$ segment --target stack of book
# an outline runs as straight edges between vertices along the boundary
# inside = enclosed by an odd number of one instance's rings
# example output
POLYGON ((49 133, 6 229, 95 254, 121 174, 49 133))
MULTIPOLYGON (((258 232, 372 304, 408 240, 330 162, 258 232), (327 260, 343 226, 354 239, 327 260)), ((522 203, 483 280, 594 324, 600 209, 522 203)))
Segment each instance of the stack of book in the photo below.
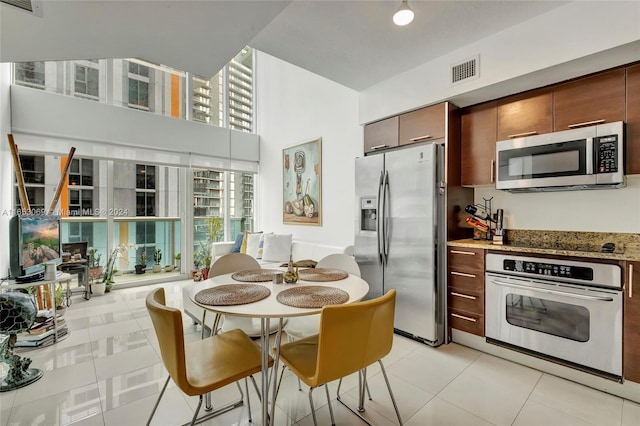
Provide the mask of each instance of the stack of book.
MULTIPOLYGON (((41 322, 36 322, 28 331, 18 334, 14 347, 37 347, 52 343, 55 341, 56 328, 52 316, 49 316, 41 322)), ((58 339, 66 335, 68 331, 64 318, 58 318, 57 323, 57 331, 58 339)))

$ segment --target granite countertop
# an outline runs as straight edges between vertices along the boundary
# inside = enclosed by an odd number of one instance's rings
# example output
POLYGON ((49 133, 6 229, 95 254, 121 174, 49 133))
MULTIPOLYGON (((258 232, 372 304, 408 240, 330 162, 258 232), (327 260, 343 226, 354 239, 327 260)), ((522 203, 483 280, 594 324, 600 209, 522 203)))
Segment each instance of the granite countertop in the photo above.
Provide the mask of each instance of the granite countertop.
POLYGON ((600 232, 565 231, 527 230, 511 230, 507 229, 504 233, 504 245, 495 244, 490 240, 485 239, 486 234, 476 232, 472 238, 447 242, 449 246, 477 248, 491 250, 578 257, 624 261, 640 261, 640 234, 626 233, 600 232), (604 243, 612 243, 616 246, 612 253, 605 253, 600 250, 604 243))
POLYGON ((475 248, 498 251, 503 251, 525 253, 555 255, 581 257, 600 259, 626 261, 640 261, 640 247, 634 247, 628 246, 621 252, 606 253, 598 252, 592 252, 554 248, 543 248, 520 246, 516 244, 494 244, 489 240, 477 240, 470 238, 461 240, 449 241, 447 244, 452 247, 460 247, 475 248))

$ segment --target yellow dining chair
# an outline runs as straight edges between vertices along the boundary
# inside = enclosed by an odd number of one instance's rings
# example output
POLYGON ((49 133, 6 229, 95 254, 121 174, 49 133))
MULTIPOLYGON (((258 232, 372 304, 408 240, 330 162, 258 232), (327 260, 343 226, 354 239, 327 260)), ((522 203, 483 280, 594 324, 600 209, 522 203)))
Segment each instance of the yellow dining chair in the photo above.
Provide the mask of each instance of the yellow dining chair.
MULTIPOLYGON (((377 361, 381 368, 399 423, 403 424, 384 366, 381 359, 389 353, 392 348, 396 291, 391 289, 388 293, 376 299, 344 305, 328 305, 322 309, 319 334, 284 344, 280 349, 280 359, 306 384, 310 387, 309 396, 314 425, 318 425, 312 397, 314 388, 324 385, 327 396, 332 425, 335 425, 327 383, 340 379, 354 373, 364 371, 370 365, 377 361)), ((358 409, 363 411, 364 387, 360 385, 360 405, 358 409)), ((338 400, 366 422, 363 416, 349 407, 341 401, 338 388, 338 400)), ((365 382, 367 375, 362 372, 365 382)))
MULTIPOLYGON (((169 375, 155 404, 147 423, 149 425, 171 378, 180 390, 190 396, 198 395, 200 399, 190 424, 195 424, 242 405, 243 401, 242 390, 238 384, 241 394, 240 400, 210 413, 200 419, 197 418, 205 394, 247 377, 251 377, 256 391, 260 394, 256 383, 251 375, 261 371, 261 349, 242 331, 237 329, 190 343, 185 343, 183 331, 182 315, 179 309, 166 306, 164 288, 158 288, 146 296, 146 306, 152 321, 158 340, 162 359, 169 375)), ((249 394, 246 386, 248 410, 251 421, 249 394)), ((270 358, 270 366, 274 362, 270 358)))

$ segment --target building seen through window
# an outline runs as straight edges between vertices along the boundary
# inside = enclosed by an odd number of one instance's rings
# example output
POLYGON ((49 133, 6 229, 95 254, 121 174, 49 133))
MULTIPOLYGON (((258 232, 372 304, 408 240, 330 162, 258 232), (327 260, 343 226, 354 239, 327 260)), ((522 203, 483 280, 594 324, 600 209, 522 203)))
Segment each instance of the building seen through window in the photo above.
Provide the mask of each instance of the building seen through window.
POLYGON ((211 78, 193 75, 163 65, 155 64, 139 59, 89 59, 69 61, 46 61, 14 63, 13 84, 45 90, 89 100, 112 104, 176 118, 185 119, 191 110, 190 120, 246 132, 253 132, 254 50, 250 47, 245 47, 219 72, 211 78), (187 97, 187 87, 191 87, 191 93, 187 97), (107 75, 111 76, 108 84, 107 75))

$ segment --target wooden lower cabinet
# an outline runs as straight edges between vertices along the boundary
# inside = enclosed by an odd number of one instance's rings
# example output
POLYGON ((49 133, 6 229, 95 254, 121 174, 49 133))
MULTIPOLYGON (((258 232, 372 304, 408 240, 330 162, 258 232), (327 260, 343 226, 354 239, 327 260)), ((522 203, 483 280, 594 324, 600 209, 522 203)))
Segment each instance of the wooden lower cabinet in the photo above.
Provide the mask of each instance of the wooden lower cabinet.
POLYGON ((627 262, 625 272, 626 280, 625 284, 624 313, 623 348, 623 378, 640 384, 640 262, 627 262))
POLYGON ((447 288, 448 306, 448 322, 450 327, 484 337, 484 297, 485 291, 484 284, 484 249, 449 247, 448 252, 448 284, 447 288))

